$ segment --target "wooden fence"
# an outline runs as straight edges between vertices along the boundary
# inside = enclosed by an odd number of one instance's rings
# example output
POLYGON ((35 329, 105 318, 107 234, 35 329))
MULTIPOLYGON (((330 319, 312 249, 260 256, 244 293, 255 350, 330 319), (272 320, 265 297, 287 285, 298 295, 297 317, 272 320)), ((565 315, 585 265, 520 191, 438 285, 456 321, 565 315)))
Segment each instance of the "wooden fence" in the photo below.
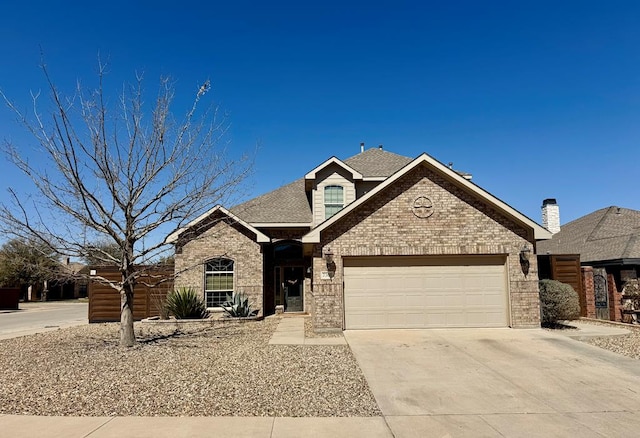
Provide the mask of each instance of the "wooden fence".
POLYGON ((560 255, 538 255, 539 279, 550 279, 571 285, 573 289, 577 292, 580 300, 581 316, 586 316, 587 309, 585 292, 581 272, 580 256, 576 254, 564 254, 560 255))
MULTIPOLYGON (((167 294, 173 287, 173 278, 174 269, 172 265, 168 265, 157 268, 146 268, 146 275, 141 278, 134 290, 134 303, 133 310, 134 320, 139 320, 153 316, 159 315, 159 306, 164 300, 167 294)), ((113 288, 97 281, 93 280, 89 284, 89 303, 88 318, 90 323, 107 322, 113 322, 120 321, 121 299, 120 294, 113 288)), ((121 275, 115 267, 94 267, 95 274, 111 281, 118 281, 121 275)))

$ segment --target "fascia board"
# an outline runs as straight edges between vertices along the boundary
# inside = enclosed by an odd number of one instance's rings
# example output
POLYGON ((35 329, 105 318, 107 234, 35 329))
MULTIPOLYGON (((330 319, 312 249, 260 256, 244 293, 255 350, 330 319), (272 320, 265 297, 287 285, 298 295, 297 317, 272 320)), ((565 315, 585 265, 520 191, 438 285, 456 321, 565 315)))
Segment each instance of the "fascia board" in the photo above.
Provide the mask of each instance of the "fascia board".
POLYGON ((269 243, 271 239, 251 225, 238 217, 220 205, 216 205, 216 206, 192 221, 184 227, 170 234, 165 240, 166 243, 172 243, 176 241, 180 235, 186 230, 197 224, 212 214, 216 211, 219 211, 249 230, 256 235, 256 241, 259 243, 269 243))
POLYGON ((351 173, 353 179, 361 180, 363 179, 363 175, 345 163, 334 156, 330 158, 309 172, 305 176, 305 180, 316 180, 316 174, 321 170, 331 164, 336 164, 351 173))

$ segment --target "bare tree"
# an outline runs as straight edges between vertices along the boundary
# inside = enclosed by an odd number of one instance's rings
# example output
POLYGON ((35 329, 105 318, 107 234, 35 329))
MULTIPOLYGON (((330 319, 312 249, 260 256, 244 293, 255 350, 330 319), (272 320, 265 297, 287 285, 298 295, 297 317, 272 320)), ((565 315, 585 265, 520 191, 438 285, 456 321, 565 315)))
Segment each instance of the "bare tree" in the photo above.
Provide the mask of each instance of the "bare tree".
POLYGON ((120 256, 122 251, 119 245, 112 241, 104 240, 93 243, 89 243, 85 246, 86 254, 83 258, 83 260, 87 265, 94 266, 119 266, 121 262, 120 256))
POLYGON ((36 196, 28 198, 10 187, 11 203, 0 205, 0 219, 4 232, 42 242, 61 255, 84 259, 98 256, 103 260, 117 263, 121 275, 116 283, 100 276, 96 279, 113 287, 121 296, 120 346, 135 345, 133 325, 133 300, 135 283, 145 274, 140 267, 156 261, 171 250, 164 237, 215 205, 224 202, 234 193, 249 171, 250 164, 246 157, 230 159, 225 141, 228 124, 224 116, 220 117, 216 108, 210 105, 203 111, 199 107, 210 88, 208 80, 195 91, 195 97, 182 119, 175 119, 170 112, 175 92, 171 81, 162 77, 153 107, 146 114, 142 77, 137 75, 134 85, 125 86, 113 106, 105 90, 105 66, 99 62, 97 87, 89 91, 78 84, 73 95, 65 96, 54 84, 45 66, 43 68, 53 109, 43 115, 37 94, 32 93, 33 113, 21 111, 4 93, 0 93, 21 124, 35 137, 45 160, 32 162, 22 148, 9 142, 5 146, 7 157, 34 183, 36 196), (101 248, 95 242, 108 243, 101 248))

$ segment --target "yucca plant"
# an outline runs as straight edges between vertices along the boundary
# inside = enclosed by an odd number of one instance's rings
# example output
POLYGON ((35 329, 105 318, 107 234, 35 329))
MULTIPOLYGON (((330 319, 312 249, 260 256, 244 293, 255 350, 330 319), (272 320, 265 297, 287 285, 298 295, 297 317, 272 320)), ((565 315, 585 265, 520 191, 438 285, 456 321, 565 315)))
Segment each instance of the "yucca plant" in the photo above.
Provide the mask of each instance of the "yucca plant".
POLYGON ((240 317, 252 317, 257 315, 258 310, 254 310, 249 302, 249 298, 243 293, 236 293, 234 292, 232 296, 227 295, 227 301, 223 304, 223 308, 226 316, 231 317, 239 318, 240 317))
POLYGON ((190 287, 181 287, 171 292, 167 296, 165 305, 167 310, 171 314, 177 319, 203 319, 208 317, 209 313, 203 301, 194 288, 190 287))

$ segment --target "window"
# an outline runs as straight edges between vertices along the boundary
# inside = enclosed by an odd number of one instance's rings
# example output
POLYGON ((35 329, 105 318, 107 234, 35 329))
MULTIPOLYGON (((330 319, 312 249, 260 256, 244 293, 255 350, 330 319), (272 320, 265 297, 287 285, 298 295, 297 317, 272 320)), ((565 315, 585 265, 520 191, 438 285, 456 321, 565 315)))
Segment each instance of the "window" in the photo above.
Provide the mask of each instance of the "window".
POLYGON ((234 288, 234 261, 226 258, 218 258, 208 261, 205 265, 205 299, 207 307, 218 307, 227 301, 227 295, 232 295, 234 288))
POLYGON ((325 218, 326 219, 330 218, 342 209, 344 205, 344 198, 343 187, 331 185, 332 186, 326 186, 324 190, 325 218))

